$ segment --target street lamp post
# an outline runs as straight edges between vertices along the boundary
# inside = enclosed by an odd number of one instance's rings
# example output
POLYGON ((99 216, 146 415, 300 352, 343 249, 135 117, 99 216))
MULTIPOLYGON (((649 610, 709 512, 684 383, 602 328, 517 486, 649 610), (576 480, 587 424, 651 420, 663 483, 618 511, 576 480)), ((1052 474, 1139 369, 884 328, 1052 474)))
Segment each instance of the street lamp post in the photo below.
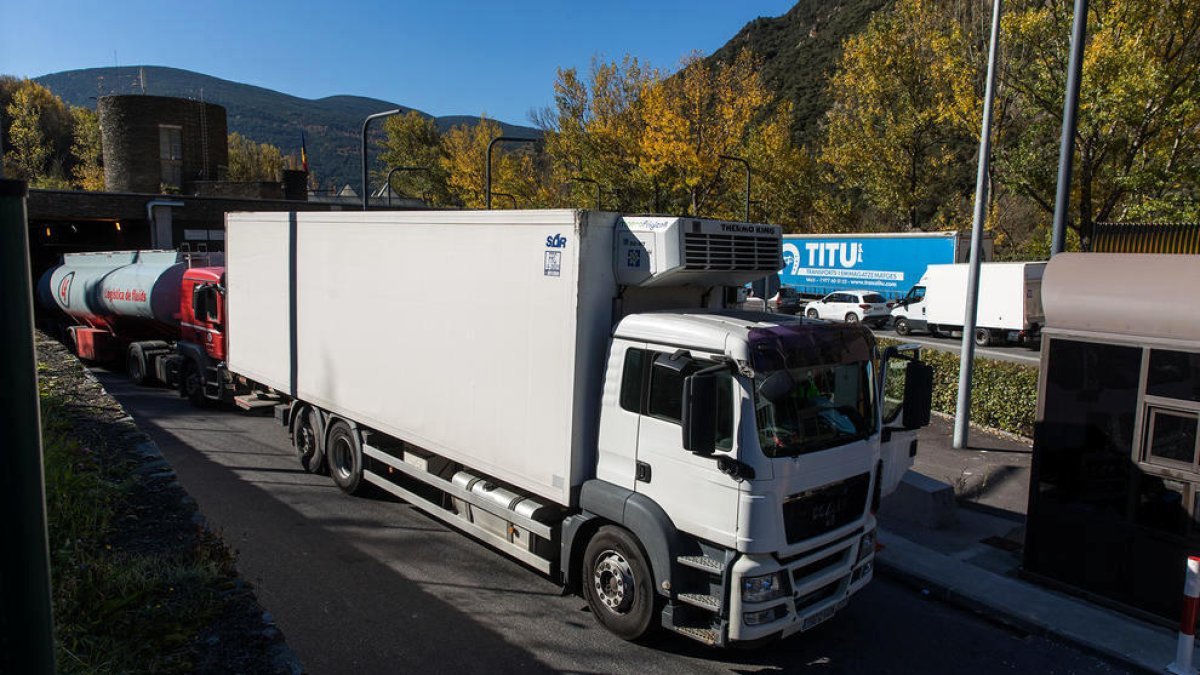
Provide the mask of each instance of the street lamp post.
POLYGON ((958 449, 968 448, 972 380, 979 284, 981 267, 983 226, 986 219, 987 181, 989 169, 994 96, 1002 0, 994 0, 987 76, 979 152, 979 157, 966 297, 966 304, 963 328, 958 391, 953 440, 953 448, 958 449))
POLYGON ((1060 147, 1055 209, 1052 232, 1051 256, 1064 252, 1066 244, 1066 225, 1070 203, 1070 187, 1073 163, 1074 140, 1077 124, 1078 103, 1086 28, 1088 7, 1088 0, 1075 0, 1071 44, 1064 102, 1062 132, 1060 147))
POLYGON ((392 179, 395 173, 400 172, 422 172, 431 173, 430 167, 410 166, 393 167, 389 172, 386 182, 386 187, 388 191, 387 200, 388 198, 388 208, 391 209, 392 179))
POLYGON ((490 210, 492 200, 491 159, 493 147, 500 142, 538 143, 539 139, 520 137, 500 136, 491 140, 487 147, 485 161, 485 181, 486 185, 485 198, 486 209, 490 210))
POLYGON ((400 108, 378 113, 367 116, 363 122, 361 135, 362 189, 362 208, 365 212, 368 208, 369 193, 368 184, 368 129, 369 125, 373 120, 401 114, 403 112, 400 108))

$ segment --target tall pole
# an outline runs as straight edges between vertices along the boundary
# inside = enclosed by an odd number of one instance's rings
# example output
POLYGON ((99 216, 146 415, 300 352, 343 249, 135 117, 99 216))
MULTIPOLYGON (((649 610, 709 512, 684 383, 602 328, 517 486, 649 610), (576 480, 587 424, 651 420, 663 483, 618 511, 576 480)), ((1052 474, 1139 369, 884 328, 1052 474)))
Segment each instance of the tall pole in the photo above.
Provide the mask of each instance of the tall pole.
POLYGON ((962 341, 957 404, 955 419, 953 447, 960 450, 968 447, 972 381, 976 323, 983 234, 987 202, 987 181, 990 159, 995 77, 997 63, 1001 8, 1002 0, 994 0, 989 55, 989 60, 980 143, 974 214, 971 242, 968 282, 962 341))
POLYGON ((493 147, 500 142, 536 143, 539 139, 520 137, 499 136, 491 140, 487 147, 485 159, 485 199, 486 209, 491 210, 492 194, 491 159, 493 147))
POLYGON ((1074 148, 1074 138, 1077 126, 1078 100, 1079 96, 1088 7, 1088 0, 1075 0, 1070 52, 1063 112, 1062 133, 1060 145, 1058 177, 1050 256, 1064 252, 1066 243, 1066 225, 1070 203, 1070 193, 1074 148))
POLYGON ((378 113, 367 116, 363 122, 361 134, 362 190, 362 208, 365 212, 368 208, 369 193, 368 182, 368 129, 370 122, 376 119, 397 115, 402 113, 402 109, 394 109, 387 111, 378 113))
POLYGON ((0 283, 7 289, 5 310, 0 313, 0 344, 5 345, 0 363, 0 425, 6 438, 0 453, 0 513, 5 514, 0 522, 0 606, 0 641, 6 648, 0 651, 0 672, 55 673, 51 591, 39 401, 33 328, 33 313, 24 181, 0 179, 0 283))
POLYGON ((751 167, 749 162, 744 158, 736 156, 724 155, 718 155, 721 160, 740 162, 744 165, 745 171, 744 204, 744 222, 750 222, 751 183, 751 167))

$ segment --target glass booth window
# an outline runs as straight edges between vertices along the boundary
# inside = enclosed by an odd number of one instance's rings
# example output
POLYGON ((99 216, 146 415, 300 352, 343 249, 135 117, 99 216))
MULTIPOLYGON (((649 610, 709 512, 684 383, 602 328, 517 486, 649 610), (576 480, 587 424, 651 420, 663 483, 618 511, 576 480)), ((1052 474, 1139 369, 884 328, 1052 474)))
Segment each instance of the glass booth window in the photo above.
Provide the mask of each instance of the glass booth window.
POLYGON ((1041 496, 1061 504, 1087 504, 1114 514, 1125 514, 1129 487, 1128 481, 1135 430, 1142 351, 1140 347, 1101 344, 1054 338, 1050 343, 1044 402, 1044 415, 1037 434, 1040 458, 1039 477, 1041 496))
POLYGON ((1147 394, 1161 397, 1200 402, 1200 353, 1192 353, 1155 349, 1151 351, 1147 383, 1147 394))
POLYGON ((1149 413, 1149 420, 1146 443, 1146 460, 1153 463, 1181 464, 1183 468, 1195 470, 1197 449, 1198 416, 1193 413, 1157 408, 1150 408, 1149 413))

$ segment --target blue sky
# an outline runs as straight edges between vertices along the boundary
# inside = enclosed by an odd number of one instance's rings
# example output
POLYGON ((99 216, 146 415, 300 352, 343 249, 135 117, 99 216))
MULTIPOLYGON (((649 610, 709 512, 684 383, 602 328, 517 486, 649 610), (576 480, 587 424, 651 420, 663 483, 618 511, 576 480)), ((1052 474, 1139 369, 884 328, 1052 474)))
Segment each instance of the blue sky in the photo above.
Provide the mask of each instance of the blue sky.
POLYGON ((555 68, 575 66, 585 71, 594 55, 617 59, 628 53, 659 67, 674 68, 682 56, 693 51, 711 54, 754 17, 783 15, 796 0, 661 0, 478 2, 465 0, 368 2, 337 2, 229 0, 158 1, 35 0, 7 3, 0 26, 0 74, 34 77, 63 70, 101 66, 162 65, 192 70, 310 98, 339 94, 371 96, 414 107, 435 115, 487 113, 491 117, 517 123, 525 122, 529 110, 551 103, 555 68))

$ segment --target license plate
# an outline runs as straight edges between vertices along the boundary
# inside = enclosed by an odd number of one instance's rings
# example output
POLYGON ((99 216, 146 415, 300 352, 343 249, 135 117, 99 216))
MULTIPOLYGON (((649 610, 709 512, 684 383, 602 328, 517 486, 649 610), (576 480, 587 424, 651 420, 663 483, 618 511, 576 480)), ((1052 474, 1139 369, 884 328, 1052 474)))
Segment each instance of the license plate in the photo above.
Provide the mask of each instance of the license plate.
POLYGON ((846 606, 846 600, 843 600, 832 606, 828 607, 813 615, 807 618, 803 621, 801 630, 806 631, 813 628, 829 619, 846 606))

